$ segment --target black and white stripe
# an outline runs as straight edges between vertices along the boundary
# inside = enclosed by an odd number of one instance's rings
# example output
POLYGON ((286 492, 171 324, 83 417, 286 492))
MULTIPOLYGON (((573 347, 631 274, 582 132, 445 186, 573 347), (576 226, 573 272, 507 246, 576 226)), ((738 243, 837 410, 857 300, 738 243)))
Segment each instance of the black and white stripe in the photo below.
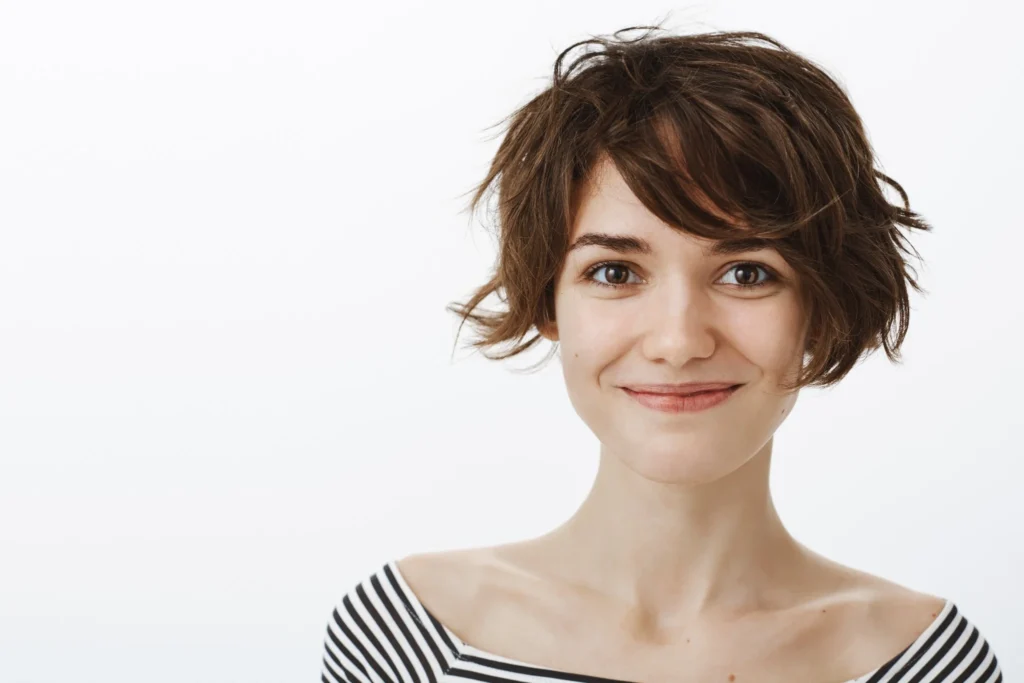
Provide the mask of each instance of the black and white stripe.
MULTIPOLYGON (((390 561, 343 596, 328 622, 321 671, 321 683, 453 683, 456 678, 487 682, 550 683, 557 680, 587 683, 628 683, 614 679, 561 672, 531 665, 478 649, 466 643, 427 612, 406 583, 394 561, 390 561)), ((875 670, 847 683, 1004 683, 995 653, 978 630, 950 600, 930 626, 901 653, 875 670)))

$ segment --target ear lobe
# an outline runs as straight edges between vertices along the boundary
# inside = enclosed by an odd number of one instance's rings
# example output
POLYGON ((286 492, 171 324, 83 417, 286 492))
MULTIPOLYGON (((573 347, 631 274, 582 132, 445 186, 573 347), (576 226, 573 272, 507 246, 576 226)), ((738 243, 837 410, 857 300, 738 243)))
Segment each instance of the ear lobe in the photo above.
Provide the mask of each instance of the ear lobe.
POLYGON ((538 331, 542 336, 550 341, 554 342, 558 342, 558 337, 557 324, 549 321, 538 326, 538 331))

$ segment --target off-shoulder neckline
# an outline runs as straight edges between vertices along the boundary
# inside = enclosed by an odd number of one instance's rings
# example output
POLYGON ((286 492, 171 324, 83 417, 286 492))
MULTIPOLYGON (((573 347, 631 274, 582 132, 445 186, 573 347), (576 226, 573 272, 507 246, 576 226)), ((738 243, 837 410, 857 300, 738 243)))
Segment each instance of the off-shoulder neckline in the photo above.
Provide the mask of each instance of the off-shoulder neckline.
MULTIPOLYGON (((511 666, 532 675, 552 675, 562 680, 601 681, 609 683, 639 683, 641 682, 609 678, 560 670, 508 657, 476 647, 464 641, 445 624, 436 618, 425 606, 411 588, 397 564, 397 559, 391 559, 384 565, 390 569, 406 597, 411 603, 443 631, 444 635, 455 649, 453 653, 457 659, 472 658, 477 664, 486 664, 496 662, 511 666)), ((843 683, 863 683, 880 671, 889 668, 900 659, 922 647, 956 607, 951 599, 946 598, 943 606, 935 618, 916 638, 893 657, 869 671, 843 683)))

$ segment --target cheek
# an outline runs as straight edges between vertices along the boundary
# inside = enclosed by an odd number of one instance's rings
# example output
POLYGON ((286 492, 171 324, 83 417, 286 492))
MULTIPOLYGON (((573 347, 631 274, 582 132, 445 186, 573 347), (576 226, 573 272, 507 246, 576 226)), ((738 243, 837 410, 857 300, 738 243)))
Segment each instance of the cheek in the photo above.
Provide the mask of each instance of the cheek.
POLYGON ((604 377, 604 370, 607 364, 622 354, 616 345, 616 334, 613 328, 603 329, 598 326, 587 327, 586 330, 575 330, 564 335, 560 324, 560 355, 563 374, 570 392, 578 392, 584 395, 593 394, 593 389, 601 389, 600 383, 604 377))
POLYGON ((624 332, 632 328, 633 324, 630 319, 631 312, 628 307, 608 305, 616 302, 568 296, 556 305, 556 314, 558 322, 559 340, 563 362, 572 362, 590 365, 615 352, 628 336, 624 332))
POLYGON ((599 400, 603 388, 600 383, 606 379, 605 370, 608 364, 625 354, 622 318, 596 309, 585 301, 579 301, 563 307, 558 311, 559 355, 566 387, 571 401, 581 415, 588 415, 600 410, 599 400))
POLYGON ((795 362, 799 364, 803 359, 804 338, 803 329, 803 317, 797 302, 778 300, 757 310, 748 308, 737 312, 728 327, 729 342, 751 363, 761 368, 765 374, 776 376, 790 372, 795 362))
MULTIPOLYGON (((804 318, 798 296, 793 292, 757 301, 736 300, 733 305, 725 304, 715 312, 715 321, 709 324, 721 337, 721 345, 732 347, 768 375, 784 375, 803 360, 804 337, 803 332, 804 318)), ((577 378, 588 373, 592 376, 601 366, 628 351, 627 347, 636 341, 625 331, 643 325, 644 316, 652 314, 642 306, 625 306, 618 302, 568 295, 556 305, 562 360, 567 377, 577 378)))
MULTIPOLYGON (((569 398, 576 413, 597 437, 604 448, 624 459, 632 470, 654 481, 704 483, 725 476, 759 452, 794 406, 797 394, 781 395, 772 388, 802 356, 800 308, 783 296, 759 302, 741 301, 733 307, 718 309, 713 327, 721 340, 714 360, 691 358, 693 368, 705 363, 742 366, 745 362, 761 372, 747 372, 750 377, 761 376, 745 395, 714 414, 692 419, 671 419, 648 412, 610 385, 602 385, 608 367, 634 351, 635 337, 624 332, 624 306, 614 316, 584 302, 562 308, 559 325, 561 365, 569 398), (744 429, 733 427, 742 422, 744 429)), ((644 363, 644 358, 633 358, 633 363, 644 363)))

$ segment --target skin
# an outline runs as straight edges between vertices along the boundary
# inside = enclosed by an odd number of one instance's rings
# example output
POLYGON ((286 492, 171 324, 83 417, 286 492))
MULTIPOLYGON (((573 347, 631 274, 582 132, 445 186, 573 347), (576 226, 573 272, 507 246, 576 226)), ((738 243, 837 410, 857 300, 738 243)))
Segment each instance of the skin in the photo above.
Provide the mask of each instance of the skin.
POLYGON ((566 388, 575 411, 600 440, 599 467, 592 489, 574 514, 560 526, 539 537, 500 546, 408 556, 398 563, 402 574, 426 608, 462 638, 479 649, 547 668, 649 683, 724 680, 840 682, 865 674, 899 653, 929 625, 945 601, 832 561, 801 545, 784 527, 770 496, 769 479, 774 433, 794 408, 799 392, 785 391, 779 383, 793 380, 801 366, 808 329, 795 271, 772 249, 714 257, 706 249, 710 242, 671 228, 647 210, 631 191, 612 164, 600 162, 582 198, 569 244, 585 233, 630 234, 651 244, 651 254, 622 254, 594 244, 569 251, 555 285, 555 321, 539 331, 558 344, 566 388), (664 414, 641 405, 620 388, 631 383, 670 383, 723 380, 745 385, 723 404, 695 413, 664 414), (592 267, 608 260, 616 264, 590 273, 592 267), (744 289, 741 285, 761 282, 764 287, 744 289))
POLYGON ((601 442, 599 469, 593 488, 577 512, 545 541, 545 551, 561 556, 558 562, 568 576, 633 605, 642 621, 665 626, 691 622, 700 615, 735 613, 763 607, 764 597, 785 575, 804 568, 805 551, 786 531, 772 502, 768 484, 774 434, 796 404, 798 392, 784 392, 778 385, 782 378, 794 379, 802 361, 807 330, 795 273, 776 251, 767 249, 722 256, 705 255, 711 242, 670 228, 642 205, 610 162, 600 163, 580 207, 569 243, 584 233, 630 234, 651 243, 652 255, 623 255, 599 245, 570 250, 555 286, 555 322, 540 333, 559 344, 563 373, 572 406, 601 442), (629 384, 720 380, 746 384, 729 400, 704 412, 663 414, 640 405, 619 387, 629 384), (623 265, 599 270, 587 279, 588 268, 613 258, 623 265), (740 284, 767 282, 763 287, 743 289, 740 284), (772 271, 749 270, 754 262, 772 271), (626 285, 612 289, 593 281, 626 285))

